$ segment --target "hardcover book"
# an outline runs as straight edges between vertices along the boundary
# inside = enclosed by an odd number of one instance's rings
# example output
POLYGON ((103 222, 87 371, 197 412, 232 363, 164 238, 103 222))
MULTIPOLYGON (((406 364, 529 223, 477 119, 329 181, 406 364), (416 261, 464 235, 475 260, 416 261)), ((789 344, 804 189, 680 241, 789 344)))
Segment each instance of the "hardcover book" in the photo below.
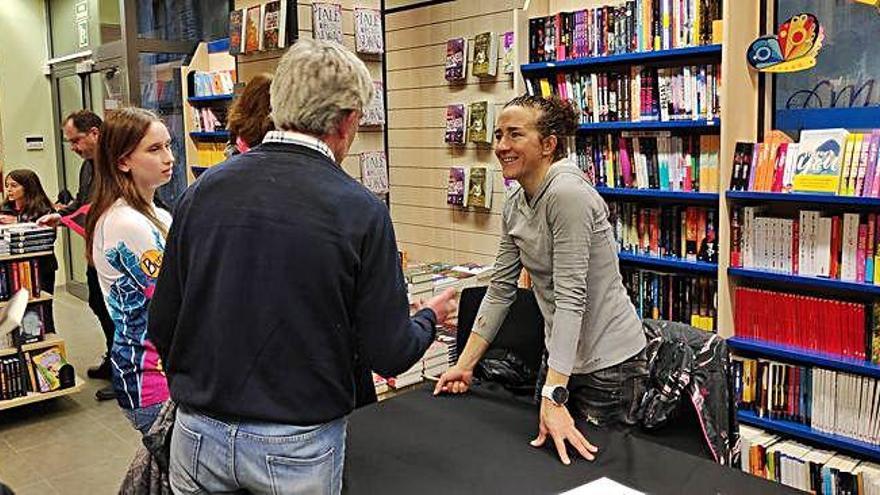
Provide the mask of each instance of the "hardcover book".
POLYGON ((245 39, 244 41, 245 47, 244 53, 249 54, 262 50, 262 5, 257 5, 247 9, 245 17, 245 29, 244 27, 245 39))
POLYGON ((449 172, 447 194, 447 204, 455 206, 467 206, 466 201, 466 196, 468 173, 467 167, 450 167, 449 172))
POLYGON ((468 173, 466 206, 470 207, 487 209, 491 209, 492 183, 491 172, 487 166, 472 166, 468 173))
POLYGON ((342 9, 340 4, 326 3, 313 3, 313 35, 315 39, 326 41, 332 41, 343 45, 342 18, 342 9))
POLYGON ((357 53, 372 54, 383 54, 384 48, 381 21, 381 15, 380 10, 355 8, 355 45, 357 53))
POLYGON ((275 50, 285 47, 285 21, 283 17, 282 0, 271 0, 264 5, 263 14, 263 50, 275 50))
POLYGON ((445 78, 449 81, 458 81, 466 78, 466 71, 465 67, 467 62, 467 39, 463 38, 455 38, 447 41, 447 51, 445 67, 445 78))
POLYGON ((468 114, 468 140, 475 143, 491 144, 494 131, 494 106, 487 101, 479 101, 470 103, 468 114))
POLYGON ((372 152, 365 152, 360 155, 360 163, 362 182, 367 189, 376 194, 385 194, 389 192, 388 177, 386 158, 384 151, 376 151, 372 152))
POLYGON ((474 42, 474 48, 473 75, 479 77, 494 77, 497 72, 498 53, 497 36, 492 32, 484 32, 476 35, 474 42))
POLYGON ((465 115, 466 113, 464 104, 453 104, 446 107, 446 123, 445 142, 448 144, 466 144, 465 121, 465 115))
POLYGON ((385 124, 384 87, 382 81, 373 81, 374 87, 374 96, 370 103, 364 110, 360 121, 360 125, 365 126, 380 126, 385 124))
POLYGON ((849 132, 844 129, 824 129, 820 130, 806 130, 801 133, 801 140, 799 144, 799 152, 795 167, 793 182, 793 190, 797 192, 809 192, 834 194, 839 190, 842 161, 849 132))
POLYGON ((514 74, 516 67, 516 61, 514 57, 514 33, 510 31, 502 34, 502 72, 506 74, 514 74))
POLYGON ((242 9, 231 11, 229 15, 229 23, 228 27, 229 31, 229 55, 237 55, 243 53, 244 23, 244 10, 242 9))

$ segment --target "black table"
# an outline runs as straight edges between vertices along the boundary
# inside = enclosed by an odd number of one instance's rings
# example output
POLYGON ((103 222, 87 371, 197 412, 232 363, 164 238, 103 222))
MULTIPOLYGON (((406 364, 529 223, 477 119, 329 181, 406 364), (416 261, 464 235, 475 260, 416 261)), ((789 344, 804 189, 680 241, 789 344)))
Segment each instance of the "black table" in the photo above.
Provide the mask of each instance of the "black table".
POLYGON ((561 465, 549 439, 544 449, 533 448, 527 443, 536 435, 537 411, 534 405, 515 400, 504 390, 480 387, 462 396, 431 397, 431 387, 425 386, 386 401, 358 410, 350 418, 346 457, 345 492, 353 494, 429 494, 494 493, 517 494, 560 493, 604 476, 640 491, 659 494, 792 494, 801 492, 741 472, 621 431, 601 430, 585 424, 577 425, 600 450, 596 461, 574 460, 570 466, 561 465))

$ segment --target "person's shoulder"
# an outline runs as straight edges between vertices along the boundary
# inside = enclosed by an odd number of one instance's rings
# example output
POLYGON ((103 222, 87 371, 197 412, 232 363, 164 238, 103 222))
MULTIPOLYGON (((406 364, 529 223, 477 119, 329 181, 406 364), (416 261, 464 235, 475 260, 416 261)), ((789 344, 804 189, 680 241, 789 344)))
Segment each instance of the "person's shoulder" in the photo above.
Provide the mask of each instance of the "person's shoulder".
POLYGON ((106 210, 99 221, 102 223, 104 231, 118 236, 122 236, 141 231, 145 228, 149 229, 152 225, 146 217, 134 208, 127 204, 124 200, 120 199, 106 210))

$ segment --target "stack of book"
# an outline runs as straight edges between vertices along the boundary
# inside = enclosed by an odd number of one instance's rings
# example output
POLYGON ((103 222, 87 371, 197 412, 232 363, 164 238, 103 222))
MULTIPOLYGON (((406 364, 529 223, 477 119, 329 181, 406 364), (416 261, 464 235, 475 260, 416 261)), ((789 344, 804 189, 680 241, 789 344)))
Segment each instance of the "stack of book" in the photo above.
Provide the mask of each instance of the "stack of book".
POLYGON ((880 445, 880 387, 874 378, 815 367, 793 365, 769 360, 734 357, 733 364, 735 393, 739 408, 752 411, 758 416, 772 420, 783 420, 804 425, 817 431, 852 438, 869 444, 880 445))
POLYGON ((874 213, 864 214, 854 213, 830 214, 809 210, 800 210, 795 218, 762 215, 764 208, 750 206, 732 210, 731 235, 731 266, 776 271, 791 274, 832 278, 851 282, 880 283, 880 271, 876 268, 880 254, 880 218, 874 213))
POLYGON ((686 136, 673 136, 668 132, 625 132, 618 134, 592 135, 580 135, 575 138, 576 162, 594 185, 607 187, 696 192, 719 192, 719 167, 720 137, 716 135, 686 136))
POLYGON ((838 453, 808 446, 795 441, 785 439, 760 429, 747 426, 740 426, 742 460, 741 468, 744 472, 811 493, 832 494, 874 495, 880 492, 880 465, 855 459, 838 453))
POLYGON ((645 207, 641 204, 609 201, 609 220, 613 227, 621 251, 640 255, 676 258, 682 260, 716 263, 718 250, 716 230, 716 221, 717 213, 714 209, 703 207, 667 206, 645 207))
POLYGON ((851 133, 844 129, 803 130, 800 142, 794 142, 784 134, 777 131, 771 133, 766 141, 761 143, 739 142, 735 148, 731 185, 731 190, 765 192, 810 192, 855 197, 880 198, 880 129, 867 133, 851 133))
POLYGON ((0 357, 0 400, 7 400, 27 395, 30 388, 30 381, 28 368, 25 359, 19 356, 0 357))
POLYGON ((469 287, 487 284, 492 271, 492 266, 485 266, 475 263, 468 263, 456 265, 440 262, 424 263, 411 264, 403 271, 407 284, 409 297, 411 302, 423 299, 427 299, 450 287, 460 290, 469 287))
POLYGON ((56 233, 55 229, 48 227, 40 227, 33 223, 18 223, 2 226, 0 226, 0 255, 18 255, 53 250, 56 237, 56 233))
POLYGON ((430 378, 438 378, 449 369, 450 364, 448 343, 436 339, 426 352, 422 359, 423 370, 422 371, 424 376, 430 378))
POLYGON ((640 318, 661 319, 681 322, 708 331, 714 331, 717 311, 717 282, 714 278, 699 276, 660 273, 648 270, 633 269, 622 266, 621 271, 624 285, 640 318))
POLYGON ((575 58, 605 56, 617 54, 669 49, 709 44, 720 37, 720 29, 713 29, 713 23, 722 19, 722 0, 692 0, 683 2, 667 0, 631 0, 614 4, 570 12, 563 12, 545 17, 529 19, 529 62, 561 61, 575 58))
POLYGON ((720 116, 720 89, 719 84, 720 64, 705 65, 662 68, 652 68, 633 66, 622 72, 559 72, 553 77, 542 75, 525 78, 527 92, 531 95, 540 95, 546 98, 555 95, 565 100, 573 101, 581 111, 580 124, 608 122, 644 122, 659 121, 663 122, 704 119, 711 120, 720 116))
POLYGON ((389 391, 389 387, 386 379, 375 373, 372 373, 373 381, 377 396, 383 394, 389 391))
POLYGON ((855 360, 869 361, 880 365, 880 302, 865 304, 739 286, 734 291, 734 323, 736 336, 781 344, 855 360))

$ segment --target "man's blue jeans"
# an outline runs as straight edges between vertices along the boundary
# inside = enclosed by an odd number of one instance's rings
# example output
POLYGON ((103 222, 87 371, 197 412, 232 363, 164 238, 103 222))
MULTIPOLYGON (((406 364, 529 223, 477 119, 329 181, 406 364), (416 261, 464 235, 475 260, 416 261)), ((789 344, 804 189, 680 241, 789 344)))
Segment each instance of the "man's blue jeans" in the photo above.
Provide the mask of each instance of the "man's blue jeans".
POLYGON ((305 427, 261 422, 236 422, 217 419, 182 406, 178 409, 171 442, 170 481, 174 494, 194 494, 245 491, 257 494, 337 494, 341 493, 347 418, 341 418, 325 424, 305 427))

